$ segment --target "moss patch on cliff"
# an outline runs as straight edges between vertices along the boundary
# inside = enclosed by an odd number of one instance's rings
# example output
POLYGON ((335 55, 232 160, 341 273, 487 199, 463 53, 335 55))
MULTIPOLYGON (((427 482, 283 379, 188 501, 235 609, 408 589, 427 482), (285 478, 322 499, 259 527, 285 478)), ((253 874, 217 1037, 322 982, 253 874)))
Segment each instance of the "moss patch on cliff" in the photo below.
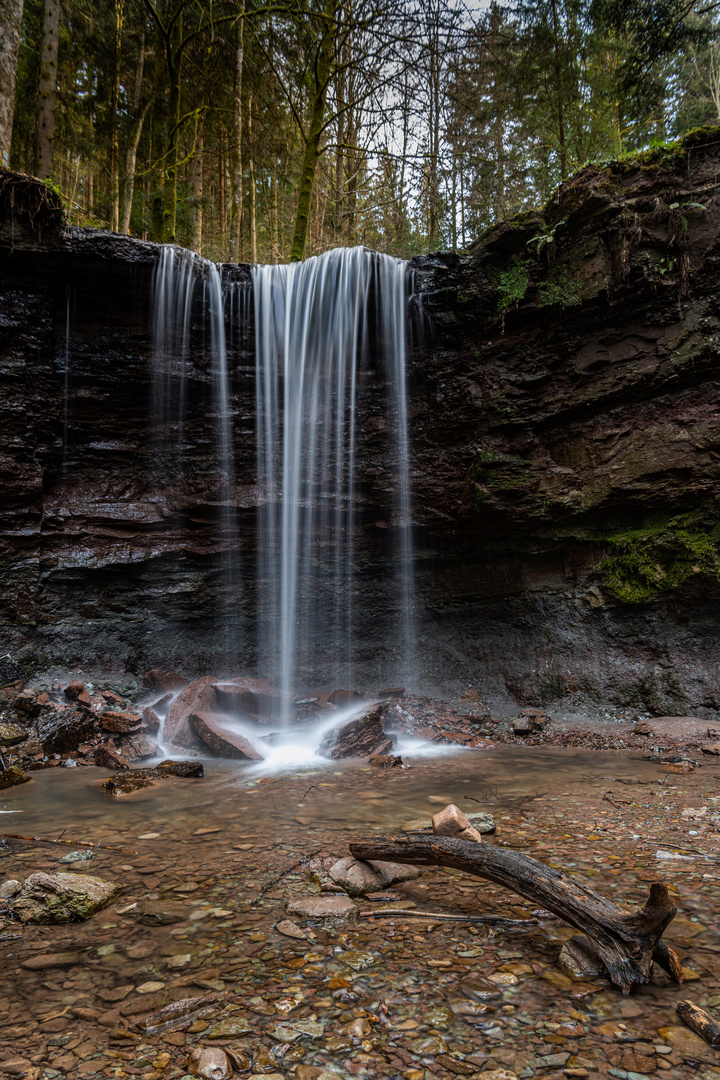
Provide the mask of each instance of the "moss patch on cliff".
POLYGON ((642 604, 682 588, 695 579, 709 579, 720 586, 720 522, 713 520, 702 520, 698 514, 678 517, 665 524, 604 537, 614 549, 613 553, 603 560, 599 568, 604 585, 615 598, 626 604, 642 604))

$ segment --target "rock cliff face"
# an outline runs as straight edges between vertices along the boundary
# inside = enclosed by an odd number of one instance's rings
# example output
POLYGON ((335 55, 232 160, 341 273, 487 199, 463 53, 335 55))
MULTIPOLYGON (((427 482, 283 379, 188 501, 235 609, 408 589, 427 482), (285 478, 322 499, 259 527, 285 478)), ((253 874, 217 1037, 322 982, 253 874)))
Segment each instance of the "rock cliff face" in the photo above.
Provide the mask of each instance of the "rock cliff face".
MULTIPOLYGON (((603 167, 589 167, 565 183, 542 213, 527 214, 492 228, 466 255, 442 254, 413 260, 424 319, 417 318, 411 355, 411 440, 422 690, 449 693, 472 687, 489 703, 607 701, 663 714, 720 709, 719 635, 720 311, 720 131, 704 129, 676 146, 603 167)), ((216 508, 222 491, 212 447, 215 419, 207 336, 198 311, 193 310, 181 484, 171 466, 178 448, 168 445, 166 463, 152 448, 150 288, 158 247, 105 233, 64 228, 57 215, 33 214, 33 196, 5 202, 0 190, 0 409, 0 546, 2 649, 109 667, 175 666, 188 674, 252 672, 257 666, 254 638, 256 530, 254 341, 250 324, 229 336, 242 588, 228 591, 221 568, 229 540, 216 508), (217 630, 220 609, 233 613, 233 645, 217 630)), ((362 587, 354 679, 364 689, 394 682, 394 624, 387 583, 392 571, 392 527, 387 492, 392 446, 383 400, 383 373, 369 365, 359 406, 358 503, 361 537, 357 553, 362 587)), ((249 289, 248 267, 224 267, 224 276, 249 289)), ((320 655, 307 685, 321 685, 326 657, 320 655)))

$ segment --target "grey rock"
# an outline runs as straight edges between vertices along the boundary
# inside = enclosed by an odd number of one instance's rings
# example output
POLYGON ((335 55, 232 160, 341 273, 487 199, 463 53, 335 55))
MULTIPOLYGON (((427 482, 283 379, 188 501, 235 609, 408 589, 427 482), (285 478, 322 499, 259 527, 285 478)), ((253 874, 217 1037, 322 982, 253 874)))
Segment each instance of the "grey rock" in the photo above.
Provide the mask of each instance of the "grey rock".
POLYGON ((291 899, 286 906, 286 911, 288 915, 312 919, 356 920, 358 916, 358 909, 349 896, 322 896, 291 899))
POLYGON ((52 874, 37 872, 28 877, 17 894, 13 896, 11 906, 14 916, 24 923, 48 924, 73 922, 87 919, 112 902, 122 889, 120 885, 87 875, 58 873, 52 874))

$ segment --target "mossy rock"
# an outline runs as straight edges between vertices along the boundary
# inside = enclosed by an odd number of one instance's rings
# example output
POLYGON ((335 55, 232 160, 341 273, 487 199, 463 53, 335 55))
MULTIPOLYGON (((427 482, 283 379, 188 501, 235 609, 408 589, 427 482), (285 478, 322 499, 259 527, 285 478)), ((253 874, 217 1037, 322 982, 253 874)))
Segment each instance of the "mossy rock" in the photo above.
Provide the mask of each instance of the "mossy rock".
POLYGON ((0 770, 0 790, 2 790, 21 785, 31 781, 31 778, 26 775, 20 767, 14 765, 6 769, 0 770))
POLYGON ((88 875, 60 873, 52 874, 37 872, 27 878, 18 894, 11 901, 12 914, 23 923, 44 924, 68 923, 88 919, 112 902, 122 890, 120 885, 88 875))
POLYGON ((694 516, 688 515, 654 527, 615 534, 605 538, 615 550, 600 564, 600 571, 604 585, 615 598, 627 604, 647 604, 662 595, 675 592, 693 582, 703 580, 720 586, 720 522, 701 522, 694 516))

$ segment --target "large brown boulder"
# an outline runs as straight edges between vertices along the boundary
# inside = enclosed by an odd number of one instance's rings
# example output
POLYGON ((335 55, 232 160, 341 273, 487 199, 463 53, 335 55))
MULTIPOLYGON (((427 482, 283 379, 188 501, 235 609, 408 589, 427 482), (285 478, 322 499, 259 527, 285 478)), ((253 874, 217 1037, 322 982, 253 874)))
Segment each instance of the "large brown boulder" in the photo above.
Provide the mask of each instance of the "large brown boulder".
POLYGON ((321 743, 318 751, 322 756, 334 759, 350 757, 367 757, 378 754, 387 754, 394 746, 394 739, 384 733, 382 722, 383 705, 377 705, 366 713, 327 732, 321 743))
POLYGON ((262 760, 263 756, 252 745, 248 740, 227 726, 227 722, 223 716, 214 715, 206 712, 202 713, 197 712, 190 715, 189 722, 192 728, 196 733, 211 750, 220 757, 241 760, 262 760))
POLYGON ((244 677, 237 677, 230 680, 217 681, 214 690, 216 710, 238 716, 250 716, 256 718, 264 718, 280 717, 284 711, 284 698, 280 691, 272 687, 267 680, 244 677))
POLYGON ((161 669, 151 669, 143 675, 143 687, 146 689, 159 692, 164 691, 176 692, 182 689, 188 684, 188 680, 175 673, 161 669))
POLYGON ((183 689, 169 706, 164 725, 164 740, 185 748, 202 748, 202 743, 189 723, 189 716, 194 712, 216 712, 216 703, 213 687, 219 680, 212 676, 205 676, 192 682, 183 689))
POLYGON ((94 716, 85 710, 80 711, 69 706, 42 713, 37 724, 38 736, 45 754, 59 754, 76 752, 81 744, 86 742, 94 735, 94 716))

